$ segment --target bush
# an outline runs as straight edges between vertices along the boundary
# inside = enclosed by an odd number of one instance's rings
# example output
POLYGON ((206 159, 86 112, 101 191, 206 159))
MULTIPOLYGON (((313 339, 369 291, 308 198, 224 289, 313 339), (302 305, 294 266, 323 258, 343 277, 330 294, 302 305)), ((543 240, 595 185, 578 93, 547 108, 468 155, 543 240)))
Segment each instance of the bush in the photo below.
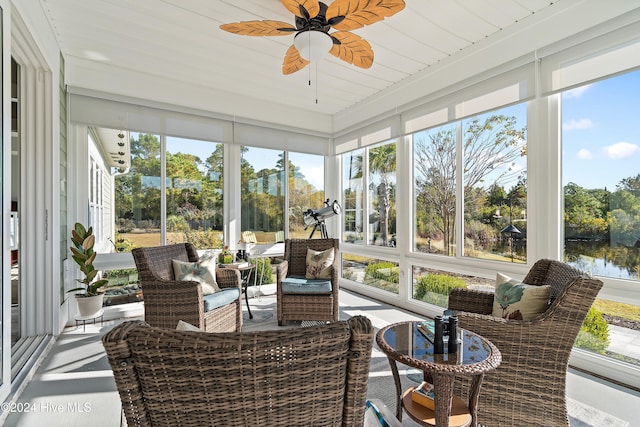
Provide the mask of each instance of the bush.
POLYGON ((131 250, 138 247, 138 245, 132 241, 124 238, 120 237, 116 234, 116 239, 114 245, 115 248, 117 252, 131 252, 131 250))
POLYGON ((197 248, 222 248, 223 244, 221 232, 217 230, 210 229, 208 230, 191 230, 184 232, 185 241, 193 244, 197 248))
MULTIPOLYGON (((255 269, 257 276, 256 281, 256 285, 268 284, 273 283, 272 270, 270 259, 261 257, 259 258, 250 258, 249 262, 257 267, 255 269)), ((253 285, 252 281, 249 285, 253 285)))
POLYGON ((394 264, 390 262, 380 262, 376 263, 372 263, 367 265, 365 269, 365 275, 373 279, 387 281, 393 283, 399 283, 399 267, 394 264))
POLYGON ((462 279, 443 274, 428 274, 420 277, 416 286, 414 299, 424 300, 428 292, 444 295, 448 296, 451 289, 456 288, 465 288, 467 283, 462 279))
POLYGON ((585 349, 604 354, 610 343, 608 333, 608 325, 601 312, 592 306, 588 313, 576 339, 575 346, 585 349))
POLYGON ((191 229, 187 221, 183 216, 173 215, 168 215, 166 222, 167 232, 187 232, 191 229))

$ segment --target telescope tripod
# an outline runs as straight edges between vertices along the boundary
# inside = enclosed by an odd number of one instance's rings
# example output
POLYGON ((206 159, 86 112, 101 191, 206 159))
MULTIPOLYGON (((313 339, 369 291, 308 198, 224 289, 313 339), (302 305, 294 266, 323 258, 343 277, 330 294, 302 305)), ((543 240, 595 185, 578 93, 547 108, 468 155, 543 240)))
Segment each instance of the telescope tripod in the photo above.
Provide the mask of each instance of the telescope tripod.
POLYGON ((314 225, 313 229, 308 239, 312 239, 315 232, 318 227, 320 227, 321 234, 322 238, 328 238, 328 234, 325 222, 323 221, 319 221, 314 224, 314 225))

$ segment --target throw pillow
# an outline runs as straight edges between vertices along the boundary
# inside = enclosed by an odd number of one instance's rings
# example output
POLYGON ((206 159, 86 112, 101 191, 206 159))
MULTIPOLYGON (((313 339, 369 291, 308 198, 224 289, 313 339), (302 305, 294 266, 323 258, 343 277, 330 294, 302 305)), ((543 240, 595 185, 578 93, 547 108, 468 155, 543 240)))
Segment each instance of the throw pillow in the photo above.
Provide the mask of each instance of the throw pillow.
POLYGON ((328 279, 332 279, 332 267, 334 259, 334 247, 323 251, 316 251, 309 248, 307 249, 306 264, 306 278, 311 279, 315 279, 319 278, 328 279))
POLYGON ((504 282, 496 285, 492 314, 495 317, 499 317, 514 320, 527 320, 532 319, 545 312, 549 305, 550 291, 550 285, 541 286, 529 285, 522 283, 516 283, 504 282))
POLYGON ((208 295, 220 291, 215 279, 215 268, 216 266, 215 257, 204 256, 197 262, 186 262, 178 260, 172 260, 175 278, 181 281, 195 281, 201 283, 203 291, 203 295, 208 295))
POLYGON ((187 322, 185 322, 181 320, 180 319, 177 325, 176 330, 181 331, 191 331, 202 332, 203 330, 187 322))
POLYGON ((499 272, 496 274, 496 278, 495 285, 496 287, 501 284, 507 282, 505 283, 517 284, 520 282, 519 281, 499 272))

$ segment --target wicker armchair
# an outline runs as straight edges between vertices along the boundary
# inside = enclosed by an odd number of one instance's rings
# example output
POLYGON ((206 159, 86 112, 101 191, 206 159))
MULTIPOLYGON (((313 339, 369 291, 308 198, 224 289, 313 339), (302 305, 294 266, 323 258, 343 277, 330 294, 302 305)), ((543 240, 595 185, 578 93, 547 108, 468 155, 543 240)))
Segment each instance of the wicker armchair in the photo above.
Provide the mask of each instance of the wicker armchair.
POLYGON ((372 323, 364 316, 355 316, 345 321, 305 328, 285 329, 247 333, 219 333, 187 332, 151 327, 140 320, 121 323, 102 338, 120 396, 128 426, 352 426, 363 426, 373 335, 372 323))
POLYGON ((277 266, 277 315, 278 323, 281 327, 288 320, 308 321, 339 321, 339 300, 338 271, 336 267, 339 257, 339 243, 338 239, 323 238, 325 239, 285 239, 284 261, 277 266), (306 257, 308 248, 317 251, 323 251, 334 247, 334 258, 332 270, 331 289, 323 293, 305 291, 303 286, 298 290, 290 292, 283 288, 283 281, 291 277, 304 278, 306 273, 306 257))
POLYGON ((145 321, 156 327, 175 329, 180 319, 208 332, 240 332, 242 326, 241 289, 239 272, 231 269, 216 269, 216 280, 219 288, 239 288, 238 296, 230 303, 205 312, 205 309, 201 284, 194 281, 178 281, 174 279, 172 260, 176 259, 187 262, 195 262, 199 260, 196 250, 192 244, 188 243, 140 248, 132 250, 143 292, 145 315, 145 321))
MULTIPOLYGON (((580 328, 603 283, 562 262, 550 260, 538 260, 531 269, 522 282, 533 285, 551 285, 551 303, 547 311, 532 320, 508 320, 492 317, 493 294, 465 289, 453 289, 449 296, 449 308, 458 312, 459 325, 490 340, 502 352, 502 364, 493 372, 485 375, 478 402, 478 424, 492 427, 503 426, 513 427, 522 425, 569 426, 565 387, 569 356, 580 328)), ((468 385, 461 379, 456 379, 456 392, 462 396, 467 396, 468 385)))

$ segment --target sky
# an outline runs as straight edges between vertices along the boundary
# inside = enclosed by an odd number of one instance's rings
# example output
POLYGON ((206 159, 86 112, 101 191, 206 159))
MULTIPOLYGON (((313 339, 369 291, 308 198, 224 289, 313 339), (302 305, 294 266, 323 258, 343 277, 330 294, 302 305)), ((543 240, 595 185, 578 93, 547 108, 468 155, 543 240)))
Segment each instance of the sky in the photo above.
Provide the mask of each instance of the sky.
POLYGON ((640 70, 574 89, 565 93, 562 100, 563 185, 573 182, 587 189, 606 188, 612 192, 623 178, 634 177, 640 173, 640 70))

